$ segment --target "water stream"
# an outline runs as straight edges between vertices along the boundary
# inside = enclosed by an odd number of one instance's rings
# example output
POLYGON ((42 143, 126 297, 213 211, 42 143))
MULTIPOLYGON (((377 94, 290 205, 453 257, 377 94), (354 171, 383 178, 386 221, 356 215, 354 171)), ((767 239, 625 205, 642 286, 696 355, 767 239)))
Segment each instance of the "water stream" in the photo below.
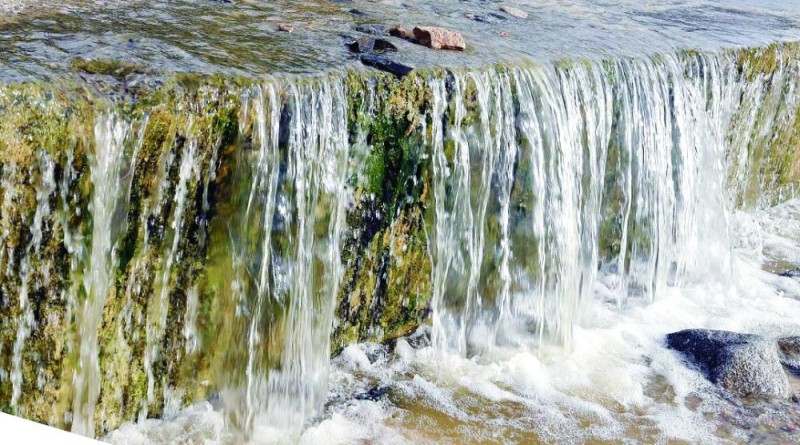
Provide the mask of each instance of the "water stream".
MULTIPOLYGON (((664 55, 657 58, 458 72, 426 80, 433 98, 426 125, 432 203, 427 220, 432 290, 431 327, 389 349, 371 342, 348 346, 335 361, 329 381, 327 351, 335 291, 331 285, 342 279, 341 250, 344 208, 350 205, 348 152, 363 150, 360 140, 348 140, 344 123, 344 84, 334 79, 309 87, 289 85, 285 104, 294 110, 291 121, 280 122, 275 83, 257 88, 252 99, 258 154, 244 217, 258 242, 233 257, 236 263, 258 261, 249 275, 256 285, 255 315, 270 303, 287 305, 279 329, 279 370, 260 371, 258 317, 250 320, 244 419, 253 444, 301 440, 305 443, 472 443, 607 440, 721 442, 754 439, 792 441, 792 409, 768 404, 757 408, 737 406, 661 346, 664 333, 695 325, 776 335, 796 330, 800 294, 796 279, 774 275, 768 264, 796 267, 796 257, 776 259, 776 250, 797 250, 790 230, 771 235, 779 226, 796 223, 795 200, 769 211, 738 210, 747 179, 744 166, 751 162, 759 115, 793 123, 796 105, 785 106, 799 85, 795 61, 781 67, 771 76, 748 77, 739 70, 733 53, 664 55), (270 236, 291 227, 287 246, 269 248, 270 236), (288 150, 280 154, 276 140, 286 124, 288 150), (784 101, 770 99, 780 89, 784 101)), ((207 439, 224 443, 231 440, 220 410, 200 405, 166 419, 127 426, 107 437, 114 443, 207 439)), ((750 205, 767 208, 774 195, 764 194, 750 205)), ((765 191, 770 178, 758 180, 765 191)), ((777 195, 793 193, 778 187, 777 195)))

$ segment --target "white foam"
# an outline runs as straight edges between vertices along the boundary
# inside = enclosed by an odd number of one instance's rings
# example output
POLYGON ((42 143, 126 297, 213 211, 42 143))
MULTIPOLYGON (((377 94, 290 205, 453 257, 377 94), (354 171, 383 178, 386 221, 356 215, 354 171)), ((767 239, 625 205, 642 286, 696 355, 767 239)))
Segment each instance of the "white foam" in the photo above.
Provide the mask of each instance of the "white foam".
MULTIPOLYGON (((664 346, 664 334, 686 328, 713 328, 775 336, 800 333, 800 284, 795 280, 760 270, 762 262, 774 259, 774 251, 789 255, 797 251, 797 235, 786 220, 800 217, 800 200, 754 215, 736 214, 737 233, 741 233, 733 263, 734 271, 732 284, 713 279, 683 288, 668 287, 651 305, 632 299, 621 309, 602 298, 602 284, 590 309, 594 317, 575 329, 573 347, 569 352, 557 347, 529 348, 523 345, 536 343, 522 338, 514 347, 492 349, 469 359, 428 347, 414 348, 405 340, 399 340, 391 355, 380 344, 349 345, 332 363, 329 404, 324 415, 305 430, 300 440, 302 444, 407 443, 459 443, 541 441, 548 443, 580 443, 590 440, 620 440, 621 436, 635 442, 663 442, 678 440, 694 443, 717 443, 747 439, 746 431, 734 428, 730 437, 719 437, 717 415, 734 409, 711 383, 684 363, 681 357, 664 346), (390 387, 388 395, 373 400, 359 400, 362 393, 378 387, 390 387)), ((223 438, 221 414, 199 405, 169 421, 150 421, 124 427, 107 438, 113 443, 173 443, 188 437, 202 437, 205 443, 219 443, 223 438)))

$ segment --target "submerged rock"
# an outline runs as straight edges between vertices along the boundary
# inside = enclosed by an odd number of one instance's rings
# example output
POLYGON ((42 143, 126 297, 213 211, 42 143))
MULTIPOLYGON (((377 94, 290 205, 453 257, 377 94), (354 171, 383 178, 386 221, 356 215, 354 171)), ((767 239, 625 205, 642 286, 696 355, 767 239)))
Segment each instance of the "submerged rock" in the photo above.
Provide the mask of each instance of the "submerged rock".
POLYGON ((528 13, 517 8, 512 7, 508 6, 504 6, 500 8, 500 10, 505 13, 518 18, 524 19, 528 18, 528 13))
POLYGON ((740 396, 755 395, 787 397, 790 391, 787 377, 781 365, 776 344, 758 335, 703 329, 690 329, 669 334, 666 339, 669 347, 684 354, 693 364, 702 370, 710 381, 740 396))
POLYGON ((356 400, 360 400, 377 401, 388 395, 391 388, 388 386, 380 386, 369 389, 368 391, 358 394, 353 398, 356 400))
POLYGON ((781 356, 781 363, 791 369, 793 372, 800 373, 800 336, 793 337, 786 337, 778 340, 778 345, 781 356))
POLYGON ((413 35, 416 42, 422 45, 437 49, 446 49, 463 51, 466 47, 465 41, 462 35, 458 32, 438 27, 415 27, 413 31, 413 35))
POLYGON ((351 51, 357 53, 387 52, 397 51, 397 47, 387 40, 383 39, 378 39, 370 37, 364 36, 349 44, 348 46, 351 51))
POLYGON ((375 68, 382 71, 388 72, 398 77, 402 77, 410 73, 414 69, 408 66, 398 63, 386 57, 372 54, 365 54, 360 57, 361 62, 365 65, 375 68))

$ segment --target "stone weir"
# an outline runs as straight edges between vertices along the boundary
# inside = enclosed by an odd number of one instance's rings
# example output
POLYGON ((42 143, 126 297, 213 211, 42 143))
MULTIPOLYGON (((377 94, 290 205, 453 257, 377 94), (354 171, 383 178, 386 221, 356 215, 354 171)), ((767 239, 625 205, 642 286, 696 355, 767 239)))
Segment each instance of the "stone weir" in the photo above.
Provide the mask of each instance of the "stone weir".
POLYGON ((433 320, 432 341, 470 355, 476 347, 473 326, 490 326, 485 342, 501 343, 508 323, 538 331, 542 340, 567 344, 599 267, 615 270, 620 278, 613 293, 621 306, 627 298, 652 298, 661 285, 692 279, 710 252, 696 249, 712 210, 770 205, 793 195, 800 179, 800 45, 791 43, 710 53, 680 52, 643 58, 497 66, 468 70, 424 69, 400 77, 362 70, 311 77, 247 77, 175 75, 162 83, 137 87, 125 81, 136 72, 114 62, 80 61, 78 68, 126 86, 124 92, 102 93, 82 82, 12 84, 0 87, 0 406, 5 412, 88 435, 100 436, 128 421, 168 415, 197 400, 220 400, 232 424, 248 431, 259 416, 278 416, 300 426, 326 402, 329 358, 351 342, 387 342, 433 320))

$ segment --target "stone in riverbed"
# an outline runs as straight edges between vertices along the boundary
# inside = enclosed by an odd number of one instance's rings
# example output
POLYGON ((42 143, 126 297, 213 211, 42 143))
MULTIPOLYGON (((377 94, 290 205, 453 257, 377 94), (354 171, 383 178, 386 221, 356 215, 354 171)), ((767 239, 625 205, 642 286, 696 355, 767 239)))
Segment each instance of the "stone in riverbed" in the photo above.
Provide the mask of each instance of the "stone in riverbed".
POLYGON ((381 36, 388 35, 389 31, 388 26, 380 24, 362 24, 356 26, 355 29, 356 31, 372 35, 381 36))
POLYGON ((794 372, 800 374, 800 336, 796 336, 794 337, 790 337, 780 338, 778 341, 778 345, 781 355, 781 363, 789 368, 794 372))
POLYGON ((667 343, 670 348, 680 352, 705 373, 710 381, 740 396, 753 395, 787 397, 790 392, 788 379, 781 365, 777 346, 774 342, 757 335, 702 329, 690 329, 667 334, 667 343))
POLYGON ((398 77, 403 77, 413 71, 413 68, 396 62, 386 57, 372 54, 365 54, 360 57, 361 62, 365 65, 375 68, 382 71, 388 72, 398 77))
POLYGON ((508 6, 504 6, 500 8, 500 10, 505 13, 518 18, 524 19, 528 18, 528 13, 517 8, 512 7, 508 6))
POLYGON ((363 393, 357 394, 354 398, 357 400, 361 400, 378 401, 384 397, 388 394, 391 388, 388 386, 377 386, 363 393))
POLYGON ((389 35, 403 39, 408 40, 414 40, 413 34, 403 27, 398 25, 389 30, 389 35))
POLYGON ((348 46, 351 52, 359 53, 388 52, 397 51, 397 49, 390 41, 383 39, 378 39, 366 36, 364 36, 349 44, 348 46))
POLYGON ((465 41, 462 35, 458 32, 438 27, 415 27, 413 33, 415 41, 420 44, 435 49, 446 49, 463 51, 466 47, 465 41))

